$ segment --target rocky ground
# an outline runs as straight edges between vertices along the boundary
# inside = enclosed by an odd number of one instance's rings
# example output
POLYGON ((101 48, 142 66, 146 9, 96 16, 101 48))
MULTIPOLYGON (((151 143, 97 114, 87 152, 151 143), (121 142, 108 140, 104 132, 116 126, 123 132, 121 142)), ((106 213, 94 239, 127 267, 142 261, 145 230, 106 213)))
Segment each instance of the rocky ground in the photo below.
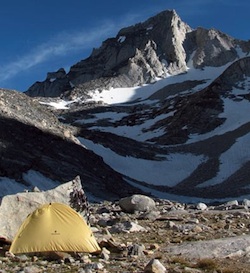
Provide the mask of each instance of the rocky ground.
POLYGON ((153 273, 170 272, 174 273, 185 272, 193 273, 204 272, 219 273, 250 272, 250 213, 248 209, 250 201, 246 200, 240 204, 236 201, 216 206, 208 206, 202 203, 193 205, 182 204, 165 200, 153 200, 144 196, 139 196, 122 199, 116 202, 104 202, 90 205, 90 222, 97 240, 102 249, 100 254, 73 254, 59 253, 41 256, 35 255, 24 255, 14 256, 8 253, 8 242, 2 243, 0 262, 0 273, 11 272, 27 273, 42 272, 77 272, 81 273, 88 272, 120 272, 153 273))

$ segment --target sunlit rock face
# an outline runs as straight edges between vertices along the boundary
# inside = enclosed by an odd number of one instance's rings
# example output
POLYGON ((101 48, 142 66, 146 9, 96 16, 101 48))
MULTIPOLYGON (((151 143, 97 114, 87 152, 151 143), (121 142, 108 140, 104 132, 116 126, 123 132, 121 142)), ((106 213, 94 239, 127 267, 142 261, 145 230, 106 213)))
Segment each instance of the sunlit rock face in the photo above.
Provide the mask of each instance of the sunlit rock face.
POLYGON ((164 78, 169 75, 174 75, 188 71, 187 70, 188 61, 195 68, 200 69, 207 66, 218 67, 233 61, 238 57, 239 50, 245 52, 249 51, 250 47, 249 43, 237 40, 215 29, 205 29, 201 27, 193 29, 181 19, 174 10, 166 10, 147 20, 138 24, 121 29, 116 36, 105 40, 99 48, 95 48, 89 57, 73 65, 68 73, 62 68, 55 72, 49 72, 45 81, 35 83, 25 92, 30 96, 58 97, 64 94, 73 96, 85 94, 90 90, 138 86, 149 83, 153 83, 160 78, 164 78))

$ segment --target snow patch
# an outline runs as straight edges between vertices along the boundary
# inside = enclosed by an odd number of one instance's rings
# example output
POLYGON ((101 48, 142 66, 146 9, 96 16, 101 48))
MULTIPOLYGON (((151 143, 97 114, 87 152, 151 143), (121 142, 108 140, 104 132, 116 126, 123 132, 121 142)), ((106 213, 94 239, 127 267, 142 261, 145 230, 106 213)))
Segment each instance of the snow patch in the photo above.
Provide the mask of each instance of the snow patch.
POLYGON ((23 178, 31 187, 32 188, 36 186, 37 187, 41 190, 48 190, 56 187, 61 184, 60 183, 60 182, 52 180, 42 174, 41 173, 34 170, 29 170, 29 171, 25 173, 24 172, 22 176, 23 178))
POLYGON ((28 185, 21 184, 21 183, 16 181, 16 180, 5 177, 0 177, 0 197, 2 197, 6 195, 10 195, 26 191, 31 191, 35 186, 39 188, 41 190, 48 190, 56 187, 61 184, 59 183, 61 182, 51 180, 40 173, 36 171, 32 170, 27 171, 29 172, 23 173, 22 177, 27 184, 28 185))
POLYGON ((108 126, 110 127, 104 127, 94 126, 90 128, 93 130, 99 130, 103 132, 108 132, 133 139, 139 141, 145 141, 152 138, 161 136, 166 133, 164 129, 159 129, 146 131, 157 122, 166 118, 174 115, 175 111, 173 111, 167 114, 158 115, 156 118, 152 119, 145 120, 142 124, 136 125, 131 126, 131 125, 118 126, 114 127, 108 126))
POLYGON ((13 179, 12 179, 5 177, 0 177, 0 198, 6 195, 17 194, 15 193, 26 191, 24 190, 28 188, 27 187, 19 182, 18 182, 13 179))
MULTIPOLYGON (((128 179, 126 179, 127 182, 133 186, 138 188, 145 192, 145 193, 149 193, 154 196, 158 198, 170 200, 172 200, 183 203, 190 204, 196 204, 200 202, 206 203, 207 204, 215 202, 227 202, 232 200, 233 199, 229 197, 227 198, 213 198, 215 199, 209 198, 204 198, 188 196, 177 195, 163 192, 148 188, 148 187, 140 185, 128 179)), ((244 196, 237 197, 237 199, 238 201, 246 199, 250 199, 250 195, 242 195, 244 196)))
POLYGON ((218 184, 219 184, 229 177, 243 166, 246 162, 250 161, 250 157, 249 150, 245 147, 248 147, 250 140, 250 133, 242 137, 238 138, 236 142, 231 148, 221 155, 220 160, 220 169, 216 177, 213 178, 203 183, 198 185, 197 187, 203 187, 212 186, 218 184))
POLYGON ((126 40, 126 36, 121 36, 118 38, 118 42, 122 43, 126 40))
POLYGON ((39 101, 40 104, 51 106, 55 108, 56 109, 69 109, 70 107, 69 108, 70 104, 71 104, 75 102, 76 102, 76 100, 72 101, 59 100, 55 102, 45 102, 39 101))
POLYGON ((174 76, 167 75, 166 78, 161 78, 157 80, 154 84, 146 84, 142 86, 133 87, 129 88, 112 88, 108 90, 96 90, 92 92, 91 97, 88 101, 102 101, 106 104, 115 104, 126 103, 138 100, 145 100, 157 91, 168 85, 190 80, 190 79, 195 80, 206 80, 205 86, 199 86, 198 90, 194 90, 195 92, 200 90, 209 84, 225 70, 230 64, 220 67, 207 67, 203 69, 197 69, 193 68, 191 63, 190 63, 186 73, 182 73, 174 76))
POLYGON ((93 118, 83 119, 76 120, 74 123, 80 124, 93 123, 98 121, 99 120, 107 119, 111 122, 115 122, 120 120, 128 115, 127 113, 108 112, 102 112, 104 113, 96 113, 93 118))
MULTIPOLYGON (((195 142, 204 140, 216 135, 222 135, 226 133, 227 132, 232 131, 249 122, 250 122, 250 115, 249 117, 250 106, 249 102, 247 100, 235 101, 231 99, 227 98, 223 98, 224 104, 224 111, 219 116, 219 118, 226 118, 225 122, 221 125, 216 128, 212 131, 208 133, 204 134, 197 135, 197 134, 190 135, 190 139, 185 143, 187 144, 193 143, 195 142)), ((235 93, 239 92, 235 88, 234 93, 235 93)), ((240 90, 241 92, 244 90, 240 90)))
POLYGON ((146 30, 148 31, 153 29, 153 26, 152 25, 148 27, 147 28, 146 30))
POLYGON ((196 156, 192 154, 170 154, 166 156, 165 160, 159 161, 140 159, 132 157, 126 156, 128 157, 121 156, 117 154, 110 149, 106 148, 99 144, 96 144, 89 140, 83 138, 79 138, 80 142, 89 149, 93 151, 97 154, 101 156, 107 165, 108 164, 112 168, 123 175, 128 176, 139 181, 154 185, 159 185, 172 187, 176 185, 191 174, 206 158, 202 156, 196 156))

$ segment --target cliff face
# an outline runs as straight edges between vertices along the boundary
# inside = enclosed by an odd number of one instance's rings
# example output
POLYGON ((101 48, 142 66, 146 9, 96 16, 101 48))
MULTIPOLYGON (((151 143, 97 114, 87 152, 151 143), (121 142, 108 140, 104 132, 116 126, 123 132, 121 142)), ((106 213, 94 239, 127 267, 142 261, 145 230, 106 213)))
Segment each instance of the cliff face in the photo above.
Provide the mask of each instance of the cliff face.
POLYGON ((159 14, 141 23, 121 29, 118 33, 116 37, 110 38, 103 42, 99 48, 93 50, 92 54, 88 58, 77 63, 71 67, 67 75, 63 69, 53 73, 48 73, 46 80, 43 82, 37 82, 28 89, 26 94, 30 96, 57 97, 70 94, 73 98, 88 93, 88 90, 116 88, 117 87, 124 87, 139 86, 146 83, 152 83, 160 78, 164 78, 168 75, 175 75, 187 71, 187 63, 191 64, 197 69, 209 66, 214 67, 219 67, 235 60, 238 56, 239 50, 246 52, 250 50, 249 42, 239 41, 217 30, 213 29, 208 30, 200 27, 193 30, 185 23, 180 18, 175 11, 164 11, 159 14))
POLYGON ((237 49, 239 46, 239 42, 231 37, 217 30, 213 29, 208 30, 203 28, 199 28, 193 32, 195 43, 190 51, 195 52, 193 58, 192 57, 194 68, 201 68, 207 66, 217 67, 222 66, 226 64, 235 60, 238 56, 237 49))
POLYGON ((95 49, 89 58, 78 63, 71 67, 69 74, 70 78, 74 84, 83 83, 97 78, 106 77, 116 77, 118 86, 120 81, 120 86, 124 85, 122 78, 126 79, 127 86, 133 86, 154 81, 156 77, 161 77, 166 75, 166 73, 176 73, 180 71, 184 71, 186 67, 185 64, 186 55, 182 44, 185 38, 187 32, 192 30, 187 24, 183 23, 177 14, 173 11, 165 11, 150 19, 145 22, 129 27, 120 30, 115 38, 107 39, 99 49, 95 49))

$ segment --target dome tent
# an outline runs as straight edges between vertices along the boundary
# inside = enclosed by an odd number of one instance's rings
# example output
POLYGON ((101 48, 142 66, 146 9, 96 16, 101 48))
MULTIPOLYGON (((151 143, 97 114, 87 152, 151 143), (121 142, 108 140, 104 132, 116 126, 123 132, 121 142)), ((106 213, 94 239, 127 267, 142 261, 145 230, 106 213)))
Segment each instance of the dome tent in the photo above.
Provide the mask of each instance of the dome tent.
POLYGON ((46 204, 38 208, 26 218, 20 227, 11 245, 9 252, 16 254, 21 253, 44 252, 58 251, 63 252, 85 252, 92 253, 100 251, 100 248, 90 228, 82 217, 74 210, 65 204, 57 203, 49 203, 51 204, 46 204))

